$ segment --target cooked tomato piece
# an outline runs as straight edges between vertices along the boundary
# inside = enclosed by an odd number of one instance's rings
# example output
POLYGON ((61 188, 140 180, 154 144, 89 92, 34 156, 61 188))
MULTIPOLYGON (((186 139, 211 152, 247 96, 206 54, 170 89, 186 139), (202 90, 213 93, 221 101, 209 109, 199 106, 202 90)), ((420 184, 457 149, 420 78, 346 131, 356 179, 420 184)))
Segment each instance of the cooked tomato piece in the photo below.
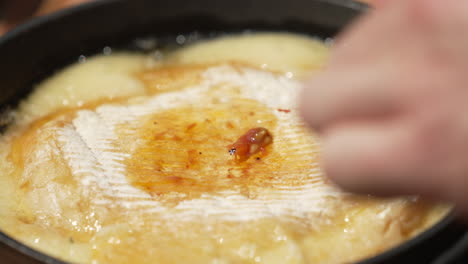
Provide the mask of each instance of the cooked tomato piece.
POLYGON ((251 156, 259 152, 263 152, 266 146, 272 143, 273 139, 271 133, 267 129, 262 127, 257 127, 259 128, 254 128, 249 130, 243 135, 234 143, 228 146, 230 155, 233 155, 237 162, 241 162, 247 160, 251 156))

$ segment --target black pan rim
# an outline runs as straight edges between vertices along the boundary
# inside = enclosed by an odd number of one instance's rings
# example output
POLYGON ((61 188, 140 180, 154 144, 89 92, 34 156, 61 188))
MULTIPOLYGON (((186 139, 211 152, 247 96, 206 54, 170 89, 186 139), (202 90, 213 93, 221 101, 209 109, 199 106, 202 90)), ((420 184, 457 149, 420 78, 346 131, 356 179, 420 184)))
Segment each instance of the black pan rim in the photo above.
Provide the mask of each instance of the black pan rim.
POLYGON ((432 238, 438 234, 444 229, 456 222, 458 217, 456 212, 452 208, 451 211, 436 223, 428 229, 423 231, 412 238, 396 246, 385 251, 378 255, 360 261, 358 264, 367 264, 380 263, 384 261, 388 260, 402 252, 406 251, 420 243, 428 239, 432 238))
MULTIPOLYGON (((0 36, 0 47, 12 39, 16 38, 20 35, 25 34, 29 31, 51 21, 59 19, 70 14, 79 12, 83 12, 89 9, 95 8, 99 6, 104 6, 109 4, 121 2, 126 0, 100 0, 98 1, 93 1, 85 3, 79 5, 54 12, 53 13, 37 17, 30 20, 17 26, 2 36, 0 36)), ((329 4, 343 7, 357 11, 363 12, 369 9, 368 5, 362 2, 358 2, 355 0, 312 0, 318 2, 329 3, 329 4)))
MULTIPOLYGON (((63 10, 47 15, 35 18, 18 26, 1 37, 0 38, 0 48, 6 43, 18 37, 46 24, 60 19, 65 16, 76 13, 85 12, 90 9, 98 7, 125 1, 126 0, 102 0, 91 2, 63 10)), ((387 260, 393 256, 397 255, 420 243, 420 242, 433 237, 449 226, 454 223, 457 217, 455 212, 452 211, 430 228, 422 232, 411 239, 399 245, 371 258, 363 260, 358 263, 365 264, 378 263, 387 260)), ((43 253, 27 245, 22 243, 8 235, 0 229, 0 242, 21 253, 34 259, 44 263, 57 264, 66 264, 68 263, 43 253)), ((322 2, 337 6, 343 7, 362 12, 366 11, 370 7, 363 3, 352 0, 316 0, 314 1, 322 2)))

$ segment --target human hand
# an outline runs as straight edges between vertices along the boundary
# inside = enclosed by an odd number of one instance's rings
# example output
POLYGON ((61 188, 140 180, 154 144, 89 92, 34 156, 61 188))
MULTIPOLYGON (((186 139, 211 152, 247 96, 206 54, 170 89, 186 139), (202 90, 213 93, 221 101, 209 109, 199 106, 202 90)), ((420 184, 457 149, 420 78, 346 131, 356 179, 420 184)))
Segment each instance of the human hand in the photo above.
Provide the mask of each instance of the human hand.
POLYGON ((332 180, 346 189, 358 192, 389 195, 400 194, 421 194, 427 197, 454 202, 468 215, 468 36, 465 32, 468 28, 468 2, 456 0, 395 0, 391 1, 380 1, 380 6, 358 22, 337 40, 330 63, 324 71, 307 83, 302 95, 301 110, 306 122, 320 134, 323 148, 323 165, 326 173, 332 180))

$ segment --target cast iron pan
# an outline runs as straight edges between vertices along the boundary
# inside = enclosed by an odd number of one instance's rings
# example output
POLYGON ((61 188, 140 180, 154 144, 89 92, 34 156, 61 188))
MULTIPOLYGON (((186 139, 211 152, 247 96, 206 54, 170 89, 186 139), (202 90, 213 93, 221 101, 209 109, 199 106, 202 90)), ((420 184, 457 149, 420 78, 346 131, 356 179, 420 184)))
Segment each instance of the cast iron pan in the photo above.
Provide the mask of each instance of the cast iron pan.
MULTIPOLYGON (((0 106, 4 109, 12 108, 31 91, 35 84, 64 66, 77 61, 80 56, 86 56, 98 53, 106 46, 133 49, 131 41, 137 38, 154 37, 167 40, 179 34, 198 32, 206 35, 249 30, 286 31, 305 33, 325 38, 334 36, 355 18, 367 9, 366 5, 349 0, 195 0, 110 0, 94 2, 37 19, 17 28, 0 39, 0 106)), ((465 227, 455 222, 451 214, 429 230, 400 246, 373 258, 362 262, 362 264, 381 263, 429 263, 457 241, 462 239, 465 227)), ((16 241, 0 231, 0 262, 5 263, 65 263, 34 250, 16 241)))

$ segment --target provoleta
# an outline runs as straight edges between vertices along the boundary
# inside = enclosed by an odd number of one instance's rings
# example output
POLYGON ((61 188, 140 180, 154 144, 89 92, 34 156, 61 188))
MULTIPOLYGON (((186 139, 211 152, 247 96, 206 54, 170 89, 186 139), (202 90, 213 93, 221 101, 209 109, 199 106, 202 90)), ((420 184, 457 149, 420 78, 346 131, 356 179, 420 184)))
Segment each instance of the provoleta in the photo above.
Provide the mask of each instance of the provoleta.
POLYGON ((156 61, 143 54, 115 54, 90 58, 84 63, 70 66, 41 84, 16 112, 16 121, 2 137, 0 149, 0 182, 2 189, 0 196, 0 227, 8 234, 46 253, 74 263, 339 263, 353 261, 379 253, 411 237, 436 222, 446 210, 412 198, 384 200, 347 194, 330 184, 320 171, 317 161, 319 153, 318 141, 297 115, 296 106, 302 76, 320 68, 326 60, 328 48, 321 42, 304 36, 285 34, 254 34, 229 37, 195 44, 165 55, 165 59, 156 61))

